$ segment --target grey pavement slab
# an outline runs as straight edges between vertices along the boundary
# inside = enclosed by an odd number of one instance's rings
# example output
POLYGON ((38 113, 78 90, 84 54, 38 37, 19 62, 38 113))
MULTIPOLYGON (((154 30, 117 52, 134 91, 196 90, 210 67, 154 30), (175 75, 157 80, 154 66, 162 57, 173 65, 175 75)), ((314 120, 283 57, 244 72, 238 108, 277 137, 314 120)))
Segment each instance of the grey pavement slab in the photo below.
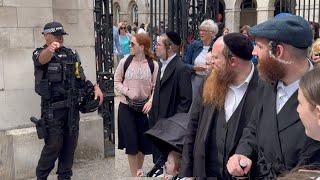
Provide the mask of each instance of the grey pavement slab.
MULTIPOLYGON (((116 125, 115 130, 116 136, 115 157, 109 157, 98 160, 86 161, 88 160, 75 160, 75 163, 73 167, 73 175, 72 179, 75 180, 114 180, 112 179, 121 180, 126 180, 155 179, 160 179, 158 178, 134 178, 129 176, 131 176, 128 163, 127 156, 123 150, 117 149, 117 141, 118 143, 117 134, 117 113, 119 101, 119 97, 115 97, 115 117, 116 125)), ((153 166, 152 159, 152 155, 147 155, 142 169, 146 172, 150 170, 153 166)), ((54 170, 50 176, 49 176, 48 180, 53 180, 57 179, 54 170)), ((25 179, 28 180, 36 180, 36 178, 25 179)))

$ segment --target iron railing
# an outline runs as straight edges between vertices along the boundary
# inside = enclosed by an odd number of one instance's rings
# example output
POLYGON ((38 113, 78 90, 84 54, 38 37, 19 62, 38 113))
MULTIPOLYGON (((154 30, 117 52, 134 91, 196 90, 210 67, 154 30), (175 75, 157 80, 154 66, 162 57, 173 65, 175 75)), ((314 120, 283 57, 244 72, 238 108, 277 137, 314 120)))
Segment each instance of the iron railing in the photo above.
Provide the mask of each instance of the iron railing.
POLYGON ((95 32, 95 43, 96 65, 96 72, 97 82, 102 90, 105 96, 104 101, 99 111, 103 118, 104 129, 105 149, 105 156, 114 155, 114 146, 115 140, 114 127, 114 89, 113 54, 113 26, 112 22, 113 18, 113 0, 95 0, 94 8, 95 20, 94 26, 95 32))

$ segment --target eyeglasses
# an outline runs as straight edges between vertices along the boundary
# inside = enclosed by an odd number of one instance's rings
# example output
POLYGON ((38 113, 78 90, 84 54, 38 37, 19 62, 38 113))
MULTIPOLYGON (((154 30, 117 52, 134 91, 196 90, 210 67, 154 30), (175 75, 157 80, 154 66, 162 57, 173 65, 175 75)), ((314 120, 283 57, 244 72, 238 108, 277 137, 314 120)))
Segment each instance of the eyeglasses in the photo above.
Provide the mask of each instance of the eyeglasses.
POLYGON ((127 28, 125 27, 121 27, 119 28, 125 30, 127 28))
POLYGON ((204 29, 199 29, 199 31, 208 32, 212 32, 212 31, 204 29))
POLYGON ((156 45, 157 46, 164 46, 164 45, 157 42, 156 45))
POLYGON ((131 41, 130 43, 131 47, 134 47, 136 44, 131 41))

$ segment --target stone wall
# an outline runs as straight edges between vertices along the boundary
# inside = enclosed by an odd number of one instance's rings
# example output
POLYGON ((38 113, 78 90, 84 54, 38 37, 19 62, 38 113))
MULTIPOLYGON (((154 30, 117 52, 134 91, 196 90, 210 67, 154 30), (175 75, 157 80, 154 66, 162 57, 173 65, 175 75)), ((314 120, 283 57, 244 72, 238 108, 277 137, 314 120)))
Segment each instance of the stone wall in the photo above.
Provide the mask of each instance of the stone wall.
MULTIPOLYGON (((38 140, 33 125, 29 120, 30 116, 40 117, 40 98, 34 91, 34 70, 32 58, 32 53, 36 47, 42 46, 45 42, 41 33, 45 24, 52 21, 59 21, 64 25, 65 31, 69 33, 69 36, 65 36, 65 45, 78 51, 85 71, 86 77, 94 83, 96 74, 95 65, 93 4, 93 0, 4 0, 0 0, 0 110, 0 179, 22 179, 35 176, 35 167, 39 158, 41 150, 43 146, 43 140, 38 140)), ((93 159, 102 158, 104 154, 103 123, 102 118, 95 113, 81 115, 79 143, 74 157, 77 159, 93 159)))
POLYGON ((45 23, 53 21, 59 21, 64 25, 65 29, 70 35, 65 37, 65 45, 71 47, 79 52, 87 78, 95 82, 95 68, 93 14, 93 1, 83 0, 23 0, 0 0, 0 110, 0 129, 13 129, 19 127, 30 126, 29 117, 33 115, 39 116, 40 106, 40 97, 34 93, 34 83, 32 53, 35 48, 44 44, 44 39, 41 33, 45 23))

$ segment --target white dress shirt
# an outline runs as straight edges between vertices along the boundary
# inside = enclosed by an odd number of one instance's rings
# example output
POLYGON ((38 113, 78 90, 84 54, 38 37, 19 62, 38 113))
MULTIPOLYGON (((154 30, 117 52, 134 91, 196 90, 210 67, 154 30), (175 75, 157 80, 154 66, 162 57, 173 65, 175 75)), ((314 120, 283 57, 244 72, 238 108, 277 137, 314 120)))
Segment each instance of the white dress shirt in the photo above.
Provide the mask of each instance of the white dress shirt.
MULTIPOLYGON (((211 46, 203 46, 203 49, 200 53, 196 58, 194 62, 194 65, 204 65, 206 64, 205 57, 208 52, 208 51, 210 47, 211 46)), ((204 71, 196 71, 195 73, 199 75, 206 75, 208 74, 204 71)))
POLYGON ((228 94, 227 92, 225 103, 224 105, 226 122, 228 122, 228 121, 237 108, 241 101, 247 89, 249 83, 253 76, 254 70, 254 66, 252 63, 252 68, 250 73, 247 77, 241 84, 237 86, 231 85, 229 87, 228 94))
MULTIPOLYGON (((283 82, 281 81, 278 82, 277 89, 276 106, 277 114, 278 114, 289 99, 298 89, 299 87, 299 83, 300 79, 297 80, 289 85, 285 86, 283 82)), ((313 69, 313 64, 309 61, 308 60, 309 64, 309 71, 313 69)))
POLYGON ((162 79, 164 72, 167 66, 176 55, 177 54, 173 54, 172 56, 168 58, 169 59, 165 61, 161 59, 160 60, 161 64, 162 62, 161 70, 160 79, 162 79))

